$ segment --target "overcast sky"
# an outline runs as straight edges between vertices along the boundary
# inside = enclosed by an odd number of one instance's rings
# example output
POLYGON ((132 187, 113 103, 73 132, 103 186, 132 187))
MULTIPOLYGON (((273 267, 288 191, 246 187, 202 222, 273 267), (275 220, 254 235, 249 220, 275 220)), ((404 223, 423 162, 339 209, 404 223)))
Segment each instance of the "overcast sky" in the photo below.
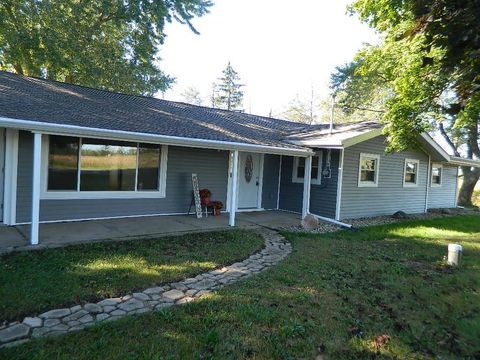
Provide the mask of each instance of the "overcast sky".
POLYGON ((364 42, 375 42, 377 38, 374 32, 356 18, 346 14, 347 0, 298 0, 294 1, 278 0, 218 0, 207 15, 193 22, 200 35, 195 35, 187 26, 176 23, 167 24, 166 29, 167 38, 160 54, 163 59, 160 65, 165 72, 176 78, 176 83, 165 95, 165 99, 182 101, 181 94, 186 87, 191 86, 196 87, 201 92, 205 105, 210 106, 209 98, 212 83, 217 79, 229 60, 245 85, 244 109, 248 112, 267 116, 271 109, 275 115, 281 112, 296 95, 309 96, 312 85, 316 93, 323 97, 329 94, 328 84, 330 75, 335 67, 349 61, 364 42))

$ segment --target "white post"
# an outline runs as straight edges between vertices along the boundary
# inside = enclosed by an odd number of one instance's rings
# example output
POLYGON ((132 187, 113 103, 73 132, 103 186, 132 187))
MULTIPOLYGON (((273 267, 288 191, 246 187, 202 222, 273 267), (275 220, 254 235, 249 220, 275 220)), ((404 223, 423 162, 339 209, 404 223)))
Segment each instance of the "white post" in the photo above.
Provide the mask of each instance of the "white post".
POLYGON ((312 157, 313 156, 308 156, 305 160, 304 182, 303 193, 302 219, 303 218, 307 215, 308 215, 310 208, 310 199, 311 179, 312 157))
POLYGON ((7 225, 16 225, 16 207, 17 185, 18 150, 18 137, 19 133, 18 130, 12 129, 6 129, 5 156, 5 167, 4 173, 5 177, 4 186, 4 215, 3 222, 7 225))
POLYGON ((344 162, 344 157, 345 151, 344 149, 340 149, 339 160, 338 174, 337 181, 337 186, 336 205, 335 220, 340 221, 342 194, 343 172, 344 162))
POLYGON ((34 133, 33 152, 33 165, 32 188, 32 204, 31 227, 31 236, 30 241, 32 245, 37 245, 39 242, 39 218, 40 206, 41 174, 41 164, 42 142, 42 133, 34 133))
POLYGON ((233 227, 235 224, 235 217, 237 205, 237 199, 238 177, 238 171, 239 153, 236 149, 233 153, 232 172, 231 187, 230 202, 229 225, 233 227))

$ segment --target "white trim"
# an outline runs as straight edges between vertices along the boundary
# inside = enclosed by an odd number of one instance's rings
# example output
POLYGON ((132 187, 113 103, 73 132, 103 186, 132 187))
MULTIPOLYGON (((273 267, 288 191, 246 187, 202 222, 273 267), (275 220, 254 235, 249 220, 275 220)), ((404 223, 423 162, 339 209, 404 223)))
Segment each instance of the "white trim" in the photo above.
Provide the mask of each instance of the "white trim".
MULTIPOLYGON (((311 179, 311 184, 317 185, 321 185, 322 177, 323 154, 323 150, 319 152, 312 156, 318 158, 317 165, 318 170, 317 173, 317 177, 313 179, 311 179)), ((293 159, 292 176, 292 183, 304 183, 304 178, 301 178, 297 176, 299 163, 299 157, 294 157, 293 159)), ((306 159, 305 161, 305 169, 306 167, 306 159)), ((313 165, 313 158, 312 160, 312 167, 313 165)))
POLYGON ((343 148, 347 148, 357 144, 371 139, 380 136, 382 133, 382 129, 375 129, 365 133, 349 138, 345 139, 341 141, 343 148))
POLYGON ((240 151, 236 150, 233 152, 232 175, 231 200, 230 208, 229 221, 229 226, 235 226, 235 214, 237 207, 237 198, 236 194, 238 193, 238 176, 239 156, 239 152, 240 151))
POLYGON ((162 143, 166 145, 175 145, 189 147, 204 148, 224 150, 239 150, 243 151, 298 156, 307 156, 313 154, 313 151, 309 149, 296 149, 273 146, 248 144, 236 142, 200 139, 136 132, 132 132, 120 130, 114 130, 72 125, 58 124, 0 117, 0 125, 9 128, 14 128, 31 131, 42 132, 46 134, 70 136, 88 137, 106 139, 152 143, 162 143))
POLYGON ((325 221, 333 223, 340 226, 348 228, 352 228, 352 225, 338 221, 338 220, 322 216, 316 214, 310 213, 310 214, 319 219, 325 221))
POLYGON ((441 187, 443 184, 443 177, 444 171, 443 164, 437 163, 433 163, 431 164, 430 177, 430 187, 441 187), (439 168, 440 170, 440 182, 439 184, 433 183, 433 168, 439 168))
POLYGON ((417 187, 418 185, 420 169, 420 160, 416 159, 412 159, 406 158, 404 162, 403 182, 403 187, 417 187), (415 183, 409 183, 405 182, 406 168, 408 162, 414 163, 416 164, 415 183))
POLYGON ((337 182, 336 206, 335 219, 335 220, 339 221, 340 220, 341 212, 341 207, 343 179, 343 175, 344 157, 345 150, 343 149, 341 150, 340 151, 340 155, 338 171, 337 182))
POLYGON ((260 154, 260 161, 259 172, 260 170, 258 181, 259 185, 257 186, 259 187, 257 191, 257 209, 262 209, 262 201, 263 185, 264 165, 264 154, 260 154))
POLYGON ((282 169, 283 155, 280 155, 279 158, 279 166, 278 179, 277 198, 277 206, 276 208, 278 211, 279 207, 280 198, 281 186, 281 179, 282 169))
POLYGON ((34 133, 33 146, 33 160, 32 183, 31 215, 31 230, 30 241, 31 245, 37 245, 39 242, 39 227, 40 205, 41 181, 41 174, 42 152, 42 133, 34 133))
POLYGON ((438 154, 447 161, 450 161, 450 156, 434 139, 427 133, 421 133, 420 135, 429 145, 433 147, 438 154))
POLYGON ((457 167, 456 175, 455 192, 454 207, 456 208, 458 205, 458 200, 459 190, 458 186, 459 174, 459 167, 457 167))
POLYGON ((427 175, 426 188, 425 199, 425 203, 424 212, 426 213, 428 210, 429 193, 430 183, 429 178, 431 178, 431 157, 432 156, 428 155, 428 160, 427 175))
POLYGON ((16 225, 16 213, 17 191, 18 156, 18 150, 19 132, 15 129, 6 129, 5 138, 5 150, 4 196, 3 223, 7 225, 16 225))
POLYGON ((360 187, 378 187, 379 178, 380 166, 380 155, 378 154, 364 153, 360 153, 359 155, 358 168, 358 173, 357 186, 360 187), (375 165, 376 163, 375 172, 375 178, 374 182, 368 181, 362 181, 361 178, 361 170, 362 172, 361 164, 363 159, 371 159, 376 160, 375 165))
POLYGON ((303 189, 303 197, 302 214, 302 218, 303 218, 309 214, 310 206, 310 201, 311 179, 312 157, 313 156, 310 156, 306 158, 305 163, 305 167, 303 189))
POLYGON ((453 156, 450 156, 450 158, 448 162, 454 165, 460 166, 475 167, 480 167, 480 160, 470 159, 453 156))
MULTIPOLYGON (((48 190, 48 172, 49 144, 50 138, 47 134, 42 137, 42 151, 41 180, 41 200, 48 200, 86 199, 137 199, 162 198, 166 198, 166 184, 168 161, 168 145, 161 145, 161 153, 159 175, 159 189, 150 191, 138 191, 135 186, 135 191, 80 191, 80 178, 81 170, 80 166, 81 160, 81 147, 83 138, 79 136, 79 148, 77 174, 77 189, 68 191, 62 190, 48 190)), ((137 161, 137 167, 136 174, 138 174, 138 158, 137 161)), ((136 142, 137 149, 140 143, 136 142)), ((137 151, 137 159, 138 157, 138 149, 137 151)))
POLYGON ((234 152, 230 151, 228 157, 227 178, 227 196, 225 208, 229 212, 231 202, 232 186, 232 175, 233 157, 233 153, 234 152))

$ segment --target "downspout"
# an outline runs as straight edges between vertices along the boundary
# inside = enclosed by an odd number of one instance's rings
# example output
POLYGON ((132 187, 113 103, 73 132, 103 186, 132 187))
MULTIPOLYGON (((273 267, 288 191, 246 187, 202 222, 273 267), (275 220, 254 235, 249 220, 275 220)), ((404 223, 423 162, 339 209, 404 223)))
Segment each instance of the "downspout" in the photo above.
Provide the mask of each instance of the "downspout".
POLYGON ((309 213, 315 217, 320 220, 329 222, 346 228, 352 228, 352 225, 330 218, 311 213, 309 213))
POLYGON ((341 208, 342 194, 343 174, 344 158, 344 154, 345 150, 341 148, 340 153, 340 157, 338 170, 337 179, 336 210, 335 214, 335 218, 338 222, 339 221, 341 216, 341 208))
POLYGON ((332 96, 332 102, 331 106, 330 121, 329 133, 331 136, 333 132, 334 120, 334 116, 335 98, 336 94, 334 93, 332 96))
POLYGON ((431 174, 430 176, 431 168, 431 155, 429 155, 428 158, 427 178, 426 184, 425 203, 424 212, 425 214, 428 210, 429 189, 430 180, 431 174))
POLYGON ((277 198, 277 205, 276 209, 278 210, 280 209, 279 205, 280 201, 281 183, 282 167, 283 157, 284 156, 280 155, 279 162, 279 170, 278 179, 277 198))

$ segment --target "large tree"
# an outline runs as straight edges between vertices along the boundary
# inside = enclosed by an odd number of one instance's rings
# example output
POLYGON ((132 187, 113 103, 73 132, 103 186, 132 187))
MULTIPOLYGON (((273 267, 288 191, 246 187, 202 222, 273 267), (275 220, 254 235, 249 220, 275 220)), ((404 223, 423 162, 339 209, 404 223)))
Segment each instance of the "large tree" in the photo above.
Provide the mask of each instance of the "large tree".
MULTIPOLYGON (((349 10, 359 15, 361 19, 377 30, 382 36, 383 42, 378 45, 369 45, 360 50, 351 63, 339 68, 332 78, 334 88, 338 90, 345 105, 352 108, 370 106, 379 94, 383 94, 381 118, 385 125, 384 132, 389 140, 389 150, 401 150, 417 145, 417 135, 424 131, 440 131, 456 156, 463 153, 469 158, 480 158, 479 137, 480 102, 480 27, 480 2, 476 0, 380 0, 355 0, 349 10)), ((472 192, 480 176, 480 168, 461 167, 464 177, 459 196, 459 204, 471 205, 472 192)))
POLYGON ((243 102, 243 93, 242 88, 244 85, 240 83, 240 78, 237 72, 232 67, 229 61, 222 73, 223 76, 219 78, 219 82, 213 84, 212 95, 212 106, 222 108, 229 110, 240 110, 243 102))
POLYGON ((165 38, 164 29, 165 23, 175 19, 188 25, 194 31, 191 21, 194 17, 204 15, 212 3, 208 0, 91 0, 87 1, 75 0, 1 0, 0 5, 0 67, 17 73, 129 93, 151 95, 157 92, 166 90, 173 80, 158 68, 158 51, 165 38))

